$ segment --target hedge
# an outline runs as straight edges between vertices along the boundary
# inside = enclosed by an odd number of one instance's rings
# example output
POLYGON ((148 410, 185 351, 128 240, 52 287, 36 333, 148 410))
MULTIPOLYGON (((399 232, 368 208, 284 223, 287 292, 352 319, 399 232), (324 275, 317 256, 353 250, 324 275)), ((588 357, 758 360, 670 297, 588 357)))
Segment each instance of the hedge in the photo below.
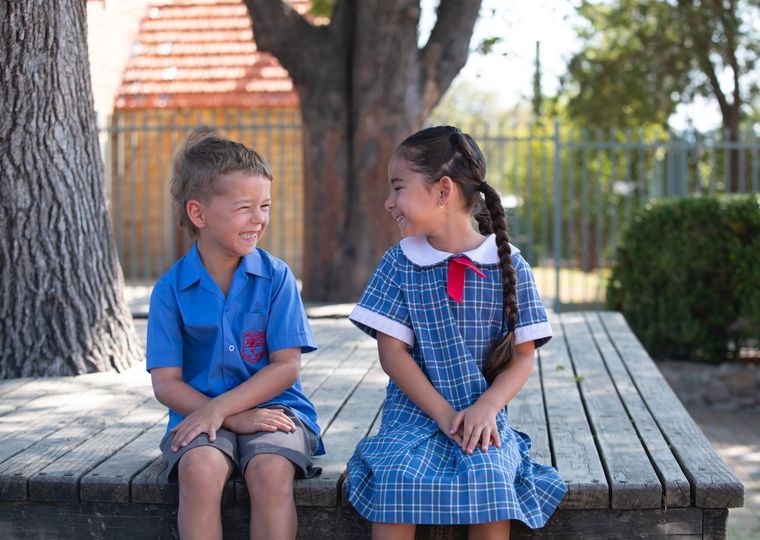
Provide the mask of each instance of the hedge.
POLYGON ((623 233, 616 251, 615 262, 607 290, 607 306, 623 313, 633 330, 652 357, 717 362, 735 359, 744 344, 757 345, 760 334, 760 197, 756 195, 729 195, 657 200, 650 203, 637 213, 623 233))

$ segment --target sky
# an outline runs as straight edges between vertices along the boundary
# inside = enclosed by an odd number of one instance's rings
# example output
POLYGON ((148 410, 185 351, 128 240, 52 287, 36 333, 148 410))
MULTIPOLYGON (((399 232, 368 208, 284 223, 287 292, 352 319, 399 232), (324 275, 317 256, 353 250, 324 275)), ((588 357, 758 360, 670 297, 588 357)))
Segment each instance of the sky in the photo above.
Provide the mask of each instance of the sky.
MULTIPOLYGON (((472 53, 457 79, 472 82, 475 87, 498 92, 501 104, 507 109, 524 99, 530 100, 532 93, 536 41, 540 41, 540 49, 543 95, 553 95, 558 89, 560 79, 572 54, 580 49, 581 44, 576 35, 575 29, 580 23, 573 8, 577 3, 570 0, 483 0, 480 16, 476 26, 471 44, 473 49, 484 37, 497 36, 503 38, 489 55, 472 53)), ((697 130, 708 130, 719 126, 721 118, 717 106, 713 102, 699 99, 695 104, 681 107, 671 120, 672 128, 685 129, 689 117, 697 130)), ((438 0, 422 0, 421 41, 426 40, 433 23, 438 0)))

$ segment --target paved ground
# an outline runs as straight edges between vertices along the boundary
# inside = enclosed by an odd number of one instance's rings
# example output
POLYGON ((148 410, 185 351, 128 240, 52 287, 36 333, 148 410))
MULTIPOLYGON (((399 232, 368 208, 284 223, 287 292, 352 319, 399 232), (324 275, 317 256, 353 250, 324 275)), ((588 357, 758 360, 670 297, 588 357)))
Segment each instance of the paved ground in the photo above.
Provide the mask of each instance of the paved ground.
MULTIPOLYGON (((688 407, 691 414, 721 456, 737 475, 745 486, 745 508, 730 510, 729 515, 727 540, 760 540, 760 411, 727 411, 715 410, 705 406, 688 407)), ((145 319, 140 317, 146 315, 150 288, 132 288, 128 290, 127 297, 134 314, 139 318, 135 320, 138 332, 144 345, 146 323, 145 319)), ((307 306, 310 316, 347 315, 350 306, 307 306)))
POLYGON ((729 514, 727 540, 760 540, 760 411, 718 411, 705 406, 689 407, 689 411, 723 459, 739 477, 745 488, 745 507, 740 509, 730 509, 729 514))

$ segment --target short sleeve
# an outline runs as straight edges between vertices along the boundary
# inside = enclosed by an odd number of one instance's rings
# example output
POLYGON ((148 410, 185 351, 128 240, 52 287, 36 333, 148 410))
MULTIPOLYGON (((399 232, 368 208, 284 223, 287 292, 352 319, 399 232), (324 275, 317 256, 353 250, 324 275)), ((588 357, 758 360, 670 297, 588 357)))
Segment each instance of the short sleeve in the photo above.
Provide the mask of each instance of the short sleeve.
POLYGON ((147 330, 146 368, 149 372, 152 368, 172 367, 183 368, 183 346, 181 318, 176 301, 171 289, 165 283, 158 282, 151 293, 147 330))
POLYGON ((400 249, 398 246, 388 251, 382 258, 361 297, 357 305, 349 316, 350 320, 361 330, 376 339, 378 331, 398 339, 411 347, 414 343, 414 335, 407 305, 397 279, 397 257, 400 249))
POLYGON ((302 353, 312 352, 318 347, 311 331, 295 278, 289 268, 283 264, 282 271, 277 273, 272 294, 266 334, 267 349, 271 352, 288 348, 300 347, 302 353))
POLYGON ((513 263, 516 273, 518 313, 515 334, 517 344, 534 341, 537 349, 549 341, 553 334, 544 306, 538 292, 533 274, 530 266, 520 254, 514 254, 513 263))

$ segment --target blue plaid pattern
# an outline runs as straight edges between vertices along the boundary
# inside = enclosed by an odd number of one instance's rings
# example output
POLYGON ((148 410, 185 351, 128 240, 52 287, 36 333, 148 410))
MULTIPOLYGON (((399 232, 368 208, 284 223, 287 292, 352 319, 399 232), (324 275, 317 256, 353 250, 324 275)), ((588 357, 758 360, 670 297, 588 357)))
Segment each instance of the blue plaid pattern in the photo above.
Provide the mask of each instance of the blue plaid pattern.
MULTIPOLYGON (((516 519, 535 529, 544 526, 566 492, 565 484, 554 468, 534 463, 529 456, 531 442, 528 436, 511 428, 504 412, 499 413, 497 421, 502 447, 467 455, 439 429, 436 423, 416 406, 391 380, 384 405, 380 430, 376 436, 362 439, 348 465, 348 492, 350 502, 364 518, 374 522, 430 524, 467 524, 516 519)), ((398 244, 385 254, 359 302, 357 309, 413 330, 414 338, 411 355, 439 392, 458 410, 471 406, 488 387, 480 369, 488 348, 504 331, 502 312, 502 276, 498 264, 476 264, 486 279, 467 271, 463 304, 456 303, 446 295, 447 259, 427 267, 411 263, 398 244)), ((549 340, 551 332, 529 265, 517 252, 512 260, 517 272, 519 310, 517 324, 517 340, 535 339, 537 347, 549 340)), ((352 316, 353 323, 375 338, 376 331, 368 317, 352 316)))

